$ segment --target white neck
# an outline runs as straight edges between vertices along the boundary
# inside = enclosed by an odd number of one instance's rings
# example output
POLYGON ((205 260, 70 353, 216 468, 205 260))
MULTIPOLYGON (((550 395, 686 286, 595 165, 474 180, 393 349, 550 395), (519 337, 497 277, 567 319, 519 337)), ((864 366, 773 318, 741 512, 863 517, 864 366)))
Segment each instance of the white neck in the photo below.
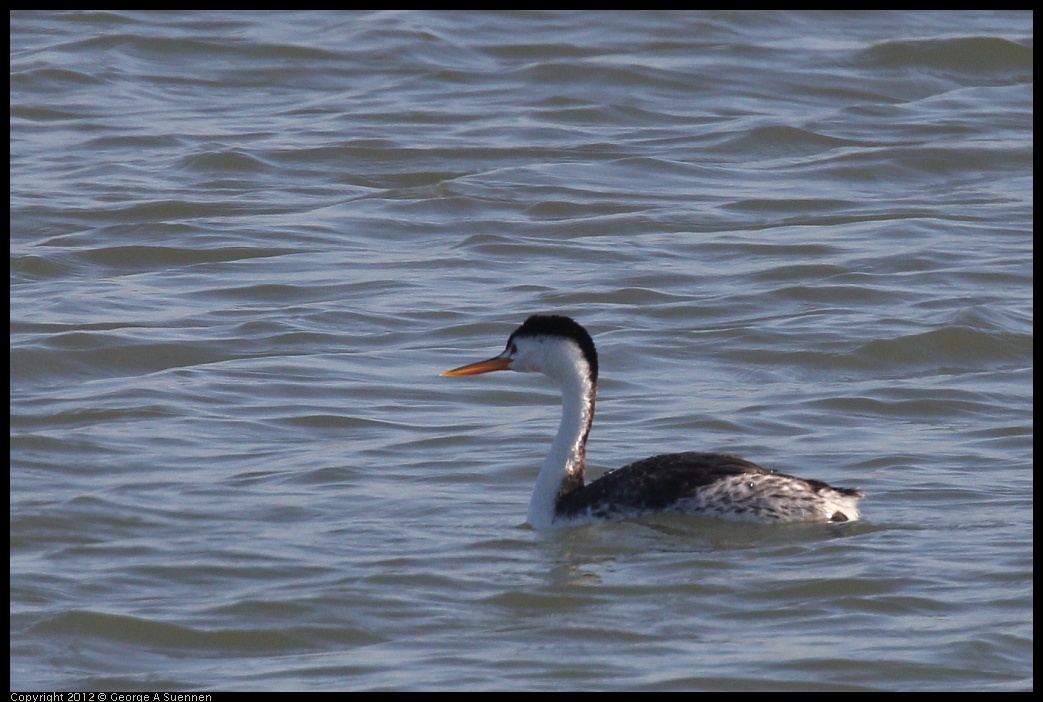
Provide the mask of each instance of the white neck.
POLYGON ((561 383, 562 393, 562 416, 557 433, 537 478, 528 511, 528 522, 535 529, 549 528, 554 521, 556 501, 567 485, 572 489, 583 485, 585 462, 585 445, 593 419, 596 389, 589 377, 585 362, 579 354, 579 349, 572 346, 566 363, 557 364, 551 369, 541 369, 548 375, 561 383))

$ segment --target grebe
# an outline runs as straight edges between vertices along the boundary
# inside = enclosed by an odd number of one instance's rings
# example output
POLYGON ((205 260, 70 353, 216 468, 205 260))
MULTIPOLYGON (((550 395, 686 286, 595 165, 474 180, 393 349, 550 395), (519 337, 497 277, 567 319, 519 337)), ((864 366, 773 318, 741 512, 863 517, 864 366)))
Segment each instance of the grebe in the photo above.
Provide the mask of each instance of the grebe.
POLYGON ((693 452, 658 455, 626 465, 585 485, 585 449, 593 418, 598 375, 598 358, 590 333, 569 317, 553 315, 532 315, 511 334, 501 355, 444 372, 442 376, 468 376, 503 370, 542 373, 559 382, 564 397, 560 426, 537 478, 528 512, 528 522, 535 530, 572 524, 622 520, 660 512, 679 512, 767 522, 843 522, 859 520, 858 501, 865 495, 859 490, 833 487, 818 480, 807 480, 771 471, 738 457, 724 454, 693 452))

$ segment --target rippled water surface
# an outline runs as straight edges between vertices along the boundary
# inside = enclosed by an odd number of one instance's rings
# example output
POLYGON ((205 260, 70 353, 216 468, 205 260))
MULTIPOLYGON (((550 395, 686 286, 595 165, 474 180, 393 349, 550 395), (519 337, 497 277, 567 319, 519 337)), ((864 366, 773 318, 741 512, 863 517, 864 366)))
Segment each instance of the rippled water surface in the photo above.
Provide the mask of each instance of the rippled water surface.
POLYGON ((11 688, 17 690, 616 690, 1023 690, 1033 688, 1032 387, 1032 13, 1021 12, 891 13, 407 12, 11 14, 11 688), (677 516, 537 533, 524 524, 530 488, 557 422, 557 391, 543 377, 514 374, 442 379, 439 371, 498 353, 509 331, 536 310, 572 314, 593 332, 602 358, 598 413, 588 453, 594 474, 656 452, 703 449, 739 453, 766 466, 865 490, 864 520, 853 525, 772 527, 677 516))

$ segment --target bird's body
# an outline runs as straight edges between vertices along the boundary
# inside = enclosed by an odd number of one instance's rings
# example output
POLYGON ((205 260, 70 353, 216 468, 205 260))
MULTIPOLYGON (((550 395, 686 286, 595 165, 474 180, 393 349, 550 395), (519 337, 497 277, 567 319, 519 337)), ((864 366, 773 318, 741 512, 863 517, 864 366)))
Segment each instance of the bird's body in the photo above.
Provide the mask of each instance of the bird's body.
POLYGON ((589 484, 585 482, 585 447, 593 420, 599 363, 593 341, 584 328, 570 318, 553 315, 533 315, 511 335, 502 355, 443 373, 452 376, 471 375, 500 370, 541 372, 561 383, 563 399, 562 418, 557 433, 538 476, 530 503, 528 522, 536 529, 573 524, 628 519, 654 513, 677 512, 770 522, 841 522, 859 520, 858 501, 864 495, 858 490, 833 487, 821 481, 803 479, 770 471, 734 455, 694 452, 659 454, 611 471, 589 484))

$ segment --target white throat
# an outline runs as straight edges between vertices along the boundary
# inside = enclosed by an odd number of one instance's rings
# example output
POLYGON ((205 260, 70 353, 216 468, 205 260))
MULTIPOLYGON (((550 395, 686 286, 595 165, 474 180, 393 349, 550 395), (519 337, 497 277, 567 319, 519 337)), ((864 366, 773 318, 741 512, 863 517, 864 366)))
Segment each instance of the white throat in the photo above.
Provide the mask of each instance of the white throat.
MULTIPOLYGON (((558 430, 537 478, 528 509, 528 522, 535 530, 551 527, 555 517, 555 506, 558 498, 566 488, 575 489, 583 484, 585 464, 585 446, 593 418, 596 389, 589 375, 589 369, 579 349, 574 344, 557 342, 539 344, 539 364, 531 369, 538 370, 559 382, 562 390, 562 415, 558 430)), ((528 370, 522 361, 520 370, 528 370)))

